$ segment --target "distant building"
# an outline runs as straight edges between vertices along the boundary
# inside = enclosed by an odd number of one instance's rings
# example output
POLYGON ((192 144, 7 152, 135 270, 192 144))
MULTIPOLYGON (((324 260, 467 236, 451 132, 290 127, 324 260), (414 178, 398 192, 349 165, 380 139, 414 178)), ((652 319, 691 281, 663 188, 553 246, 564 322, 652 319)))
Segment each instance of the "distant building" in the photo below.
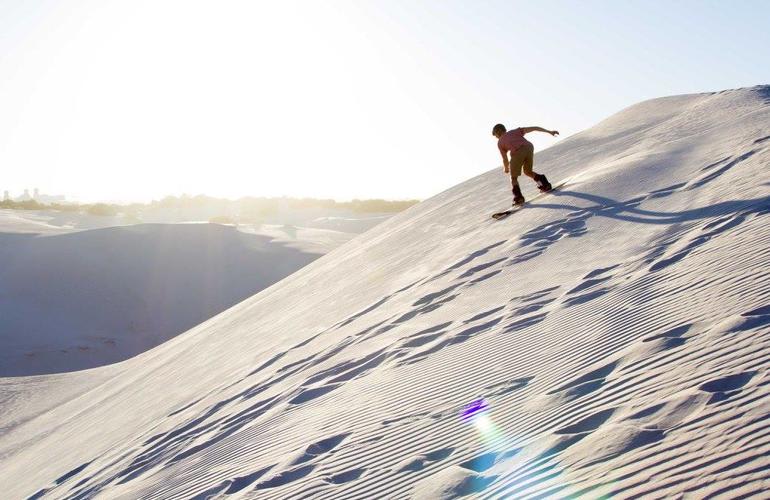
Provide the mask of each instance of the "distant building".
POLYGON ((11 197, 7 189, 4 193, 4 200, 11 200, 20 202, 34 200, 44 204, 59 203, 66 203, 66 196, 62 195, 54 195, 42 194, 38 188, 33 188, 33 193, 31 196, 28 189, 25 189, 23 194, 15 199, 11 197))

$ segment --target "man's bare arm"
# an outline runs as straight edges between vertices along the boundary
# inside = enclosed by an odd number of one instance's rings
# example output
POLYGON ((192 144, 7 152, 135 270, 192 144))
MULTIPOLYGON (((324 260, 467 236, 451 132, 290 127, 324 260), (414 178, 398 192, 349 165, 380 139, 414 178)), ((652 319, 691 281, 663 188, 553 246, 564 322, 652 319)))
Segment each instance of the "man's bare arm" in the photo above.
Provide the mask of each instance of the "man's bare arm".
POLYGON ((509 173, 509 161, 507 152, 500 150, 501 153, 503 161, 503 168, 505 173, 509 173))
POLYGON ((549 130, 539 127, 536 126, 532 127, 521 127, 522 134, 526 134, 530 132, 542 132, 550 134, 553 136, 555 136, 559 134, 559 132, 555 130, 549 130))

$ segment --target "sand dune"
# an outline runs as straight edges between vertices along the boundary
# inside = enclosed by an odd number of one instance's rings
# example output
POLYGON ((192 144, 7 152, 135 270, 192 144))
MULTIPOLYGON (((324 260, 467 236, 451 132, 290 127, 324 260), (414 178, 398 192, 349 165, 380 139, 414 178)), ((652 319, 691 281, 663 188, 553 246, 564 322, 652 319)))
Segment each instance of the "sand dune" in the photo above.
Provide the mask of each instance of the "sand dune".
POLYGON ((669 97, 637 104, 537 155, 536 164, 554 181, 568 181, 558 192, 535 199, 532 184, 523 186, 531 204, 507 219, 493 222, 488 215, 509 203, 510 190, 499 168, 473 178, 399 214, 250 299, 154 349, 102 372, 94 388, 15 427, 0 437, 0 488, 12 498, 445 498, 472 495, 479 498, 730 497, 764 495, 770 475, 768 354, 770 350, 770 178, 770 86, 715 93, 669 97))
POLYGON ((322 253, 303 251, 265 235, 243 233, 231 227, 213 224, 145 224, 101 229, 40 237, 32 234, 0 234, 0 258, 4 264, 0 272, 0 317, 2 321, 0 340, 4 348, 0 356, 0 376, 63 372, 94 367, 123 360, 153 347, 219 313, 227 308, 265 288, 319 257, 322 253))

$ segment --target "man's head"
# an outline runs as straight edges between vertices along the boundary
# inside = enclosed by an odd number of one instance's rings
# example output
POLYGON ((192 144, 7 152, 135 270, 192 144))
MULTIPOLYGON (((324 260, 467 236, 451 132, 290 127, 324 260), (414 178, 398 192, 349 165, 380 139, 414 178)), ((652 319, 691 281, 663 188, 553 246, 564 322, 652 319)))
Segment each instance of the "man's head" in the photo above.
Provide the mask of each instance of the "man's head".
POLYGON ((502 135, 506 133, 506 127, 502 124, 496 124, 493 128, 492 135, 499 139, 502 135))

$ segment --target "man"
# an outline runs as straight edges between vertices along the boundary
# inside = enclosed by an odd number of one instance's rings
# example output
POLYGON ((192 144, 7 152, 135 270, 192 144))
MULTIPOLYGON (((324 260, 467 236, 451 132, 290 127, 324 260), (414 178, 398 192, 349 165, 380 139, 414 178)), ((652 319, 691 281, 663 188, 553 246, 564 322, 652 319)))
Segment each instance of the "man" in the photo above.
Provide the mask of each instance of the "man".
POLYGON ((507 131, 503 124, 495 124, 492 133, 498 140, 498 147, 503 158, 504 173, 510 173, 511 178, 512 190, 514 196, 513 205, 522 205, 525 200, 521 192, 518 182, 518 177, 523 173, 534 180, 541 192, 551 191, 552 187, 545 176, 533 171, 533 165, 534 145, 524 138, 525 134, 536 131, 548 133, 555 137, 559 132, 555 130, 550 131, 539 127, 523 127, 507 131), (508 156, 510 152, 510 161, 508 156))

